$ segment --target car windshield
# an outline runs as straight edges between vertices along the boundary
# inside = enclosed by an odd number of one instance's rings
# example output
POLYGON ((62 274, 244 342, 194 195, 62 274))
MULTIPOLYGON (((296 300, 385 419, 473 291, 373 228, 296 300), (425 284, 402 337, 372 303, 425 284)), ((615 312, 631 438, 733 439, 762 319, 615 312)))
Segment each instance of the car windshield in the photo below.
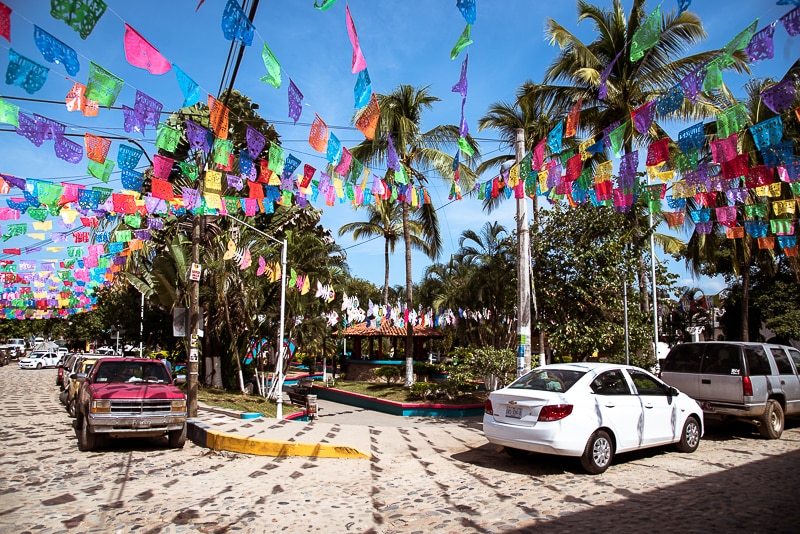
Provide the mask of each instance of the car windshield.
POLYGON ((115 383, 169 383, 170 380, 165 367, 159 361, 145 362, 131 362, 121 361, 119 362, 103 362, 98 369, 94 381, 100 383, 104 382, 115 383))
POLYGON ((536 369, 523 376, 508 386, 511 389, 523 389, 544 391, 565 392, 571 388, 585 373, 585 371, 558 369, 536 369))

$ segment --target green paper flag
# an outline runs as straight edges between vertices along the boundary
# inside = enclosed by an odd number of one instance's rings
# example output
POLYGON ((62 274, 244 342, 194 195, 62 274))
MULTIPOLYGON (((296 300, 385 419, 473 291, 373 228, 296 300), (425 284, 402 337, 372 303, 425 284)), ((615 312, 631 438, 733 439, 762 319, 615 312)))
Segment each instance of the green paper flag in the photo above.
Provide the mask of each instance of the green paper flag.
POLYGON ((184 162, 178 162, 178 164, 181 174, 193 181, 197 181, 199 173, 198 167, 190 163, 184 162))
POLYGON ((261 77, 260 81, 269 83, 276 88, 280 88, 281 84, 281 67, 277 59, 269 48, 265 42, 262 53, 263 61, 267 70, 267 75, 261 77))
POLYGON ((157 130, 157 135, 156 144, 157 148, 162 149, 168 152, 173 152, 177 147, 181 137, 181 133, 180 130, 171 127, 163 123, 159 123, 157 130))
POLYGON ((111 107, 115 102, 121 90, 124 85, 124 81, 93 62, 90 62, 90 70, 89 79, 85 93, 86 100, 97 101, 99 106, 111 107))
POLYGON ((80 35, 82 39, 86 39, 92 32, 96 24, 103 15, 107 7, 106 3, 102 0, 51 0, 51 9, 50 13, 53 18, 60 19, 76 31, 80 35))
POLYGON ((474 156, 474 151, 473 149, 469 144, 466 138, 460 137, 458 140, 458 144, 460 149, 464 152, 470 156, 474 156))
POLYGON ((718 139, 725 139, 732 134, 742 130, 746 127, 748 119, 748 114, 744 104, 740 102, 732 107, 722 112, 717 115, 717 131, 718 139))
POLYGON ((46 208, 29 208, 27 212, 30 217, 35 220, 40 222, 44 221, 47 217, 48 213, 46 208))
POLYGON ((39 200, 42 204, 49 205, 57 204, 63 192, 63 185, 52 183, 38 183, 38 196, 39 200))
POLYGON ((660 3, 654 11, 650 14, 642 25, 635 31, 632 41, 630 51, 630 60, 635 61, 643 57, 645 51, 653 47, 658 42, 661 32, 661 20, 660 3))
POLYGON ((321 4, 319 4, 316 0, 313 7, 317 9, 323 11, 327 10, 335 4, 336 0, 323 0, 321 4))
POLYGON ((456 43, 453 48, 450 57, 453 61, 459 54, 462 49, 473 43, 470 37, 471 29, 471 25, 467 24, 461 35, 456 43))
POLYGON ((723 53, 728 56, 733 54, 736 50, 741 50, 747 47, 755 32, 758 24, 759 19, 757 17, 753 23, 752 23, 735 37, 724 46, 723 53))
POLYGON ((283 173, 285 162, 285 154, 284 149, 275 143, 270 143, 268 167, 271 171, 279 176, 283 173))
POLYGON ((125 224, 132 228, 136 229, 141 228, 142 218, 140 214, 136 213, 137 214, 128 214, 123 217, 125 224))
POLYGON ((625 134, 627 123, 623 123, 609 134, 609 138, 615 157, 619 157, 622 155, 622 151, 623 147, 625 134))
POLYGON ((18 116, 19 110, 18 106, 11 103, 7 102, 0 98, 0 122, 9 124, 19 128, 18 116))
POLYGON ((92 160, 88 160, 88 170, 89 174, 107 184, 115 166, 115 162, 107 158, 103 164, 101 164, 92 160))

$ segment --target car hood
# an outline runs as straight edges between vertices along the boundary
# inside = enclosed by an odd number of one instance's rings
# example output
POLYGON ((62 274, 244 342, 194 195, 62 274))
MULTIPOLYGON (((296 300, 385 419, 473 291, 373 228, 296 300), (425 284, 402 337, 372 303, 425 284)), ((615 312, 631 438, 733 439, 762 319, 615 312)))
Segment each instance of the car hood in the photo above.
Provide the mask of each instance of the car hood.
POLYGON ((109 384, 93 384, 93 398, 96 399, 165 399, 173 400, 186 398, 184 393, 178 388, 171 384, 137 383, 111 383, 109 384))

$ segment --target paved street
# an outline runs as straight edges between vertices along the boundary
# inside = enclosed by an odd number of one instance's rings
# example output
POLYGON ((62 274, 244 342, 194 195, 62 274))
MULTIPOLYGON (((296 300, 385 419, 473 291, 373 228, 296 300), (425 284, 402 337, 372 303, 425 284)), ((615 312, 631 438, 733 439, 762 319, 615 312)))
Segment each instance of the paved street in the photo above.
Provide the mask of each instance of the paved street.
MULTIPOLYGON (((0 388, 3 393, 0 462, 0 532, 242 532, 513 533, 549 531, 568 532, 675 532, 796 532, 800 514, 794 498, 800 493, 800 424, 791 421, 781 441, 763 441, 746 426, 711 427, 696 454, 681 454, 666 448, 619 456, 607 473, 594 477, 582 474, 577 460, 536 456, 517 461, 499 453, 483 439, 479 418, 451 421, 414 419, 392 426, 393 418, 372 418, 356 409, 321 417, 319 422, 337 422, 331 433, 342 442, 359 421, 369 425, 371 459, 272 458, 213 452, 188 442, 184 450, 168 450, 166 441, 140 440, 117 441, 96 452, 80 454, 70 419, 58 401, 54 370, 20 371, 15 364, 0 368, 0 388)), ((297 423, 299 432, 313 423, 297 423)))

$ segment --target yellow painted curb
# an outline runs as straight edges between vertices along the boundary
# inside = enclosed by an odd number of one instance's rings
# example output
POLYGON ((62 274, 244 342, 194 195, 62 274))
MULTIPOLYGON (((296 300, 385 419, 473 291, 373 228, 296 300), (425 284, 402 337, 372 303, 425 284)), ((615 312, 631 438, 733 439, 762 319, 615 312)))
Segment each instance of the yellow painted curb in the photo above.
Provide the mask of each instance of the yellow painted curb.
POLYGON ((362 452, 352 447, 332 444, 318 443, 313 444, 283 441, 276 441, 254 438, 250 438, 239 435, 207 430, 206 437, 206 446, 213 450, 222 450, 255 455, 279 457, 292 456, 330 458, 371 458, 371 455, 362 452))

